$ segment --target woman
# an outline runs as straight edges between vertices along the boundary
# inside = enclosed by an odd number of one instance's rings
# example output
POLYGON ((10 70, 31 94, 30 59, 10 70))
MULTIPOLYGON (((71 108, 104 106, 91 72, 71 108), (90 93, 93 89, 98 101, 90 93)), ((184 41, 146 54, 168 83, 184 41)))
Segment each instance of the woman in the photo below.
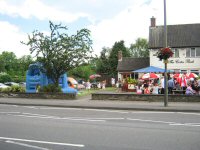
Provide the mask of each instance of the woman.
POLYGON ((154 86, 152 88, 152 94, 158 94, 159 92, 159 87, 157 83, 154 83, 154 86))

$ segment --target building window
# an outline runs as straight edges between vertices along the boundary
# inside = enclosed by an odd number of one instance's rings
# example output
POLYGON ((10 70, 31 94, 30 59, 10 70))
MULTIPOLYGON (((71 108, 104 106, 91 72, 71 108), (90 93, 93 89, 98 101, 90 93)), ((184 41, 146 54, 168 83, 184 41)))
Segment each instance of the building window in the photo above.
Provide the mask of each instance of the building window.
POLYGON ((173 56, 174 58, 178 58, 179 56, 179 50, 177 49, 172 49, 173 54, 174 52, 173 56))
POLYGON ((187 70, 180 70, 181 73, 187 73, 187 70))
POLYGON ((196 57, 200 57, 200 48, 196 48, 196 57))
POLYGON ((197 74, 198 76, 199 74, 199 70, 192 70, 189 72, 197 74))
POLYGON ((200 57, 200 48, 189 48, 191 49, 186 49, 186 57, 200 57))

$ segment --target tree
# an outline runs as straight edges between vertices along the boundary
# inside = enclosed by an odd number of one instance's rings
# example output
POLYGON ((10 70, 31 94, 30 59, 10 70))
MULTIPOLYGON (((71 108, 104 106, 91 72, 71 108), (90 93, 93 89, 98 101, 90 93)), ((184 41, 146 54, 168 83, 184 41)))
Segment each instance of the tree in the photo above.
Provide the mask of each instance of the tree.
POLYGON ((102 73, 109 73, 110 69, 109 59, 109 55, 111 50, 110 48, 106 48, 104 47, 101 52, 100 55, 100 57, 95 59, 96 63, 96 72, 101 74, 102 73))
POLYGON ((118 52, 121 51, 122 51, 123 58, 124 57, 130 57, 130 53, 128 49, 125 47, 123 39, 122 41, 116 42, 115 43, 112 48, 109 56, 109 63, 111 67, 110 68, 110 72, 109 72, 111 76, 115 77, 116 75, 117 77, 117 73, 118 57, 118 52))
POLYGON ((140 57, 149 57, 148 43, 146 39, 142 38, 139 38, 137 39, 135 44, 131 44, 130 48, 131 54, 132 56, 137 58, 140 57))
POLYGON ((16 56, 13 52, 3 51, 1 55, 0 56, 0 70, 1 72, 5 72, 11 75, 11 76, 14 75, 15 75, 15 73, 18 69, 17 61, 17 57, 16 56))
POLYGON ((80 78, 80 79, 84 79, 86 82, 88 80, 90 75, 93 74, 95 74, 95 72, 92 68, 92 65, 88 64, 83 64, 85 65, 82 65, 73 69, 68 72, 68 75, 74 76, 80 78))
POLYGON ((32 55, 26 55, 22 56, 22 57, 18 59, 19 69, 18 73, 19 71, 18 75, 22 75, 23 76, 28 69, 29 65, 33 63, 34 62, 32 57, 30 56, 32 55))
POLYGON ((86 29, 82 29, 79 31, 74 35, 70 35, 66 33, 68 29, 66 26, 62 26, 61 24, 56 25, 49 21, 50 27, 50 35, 45 35, 44 33, 37 31, 33 31, 32 36, 28 35, 28 41, 27 43, 21 42, 31 47, 30 48, 31 53, 35 53, 36 57, 38 57, 38 61, 42 63, 44 68, 43 72, 45 72, 48 77, 52 79, 53 83, 57 86, 58 86, 60 76, 65 73, 69 70, 85 62, 90 58, 89 55, 92 52, 91 47, 92 42, 90 38, 90 31, 86 29))

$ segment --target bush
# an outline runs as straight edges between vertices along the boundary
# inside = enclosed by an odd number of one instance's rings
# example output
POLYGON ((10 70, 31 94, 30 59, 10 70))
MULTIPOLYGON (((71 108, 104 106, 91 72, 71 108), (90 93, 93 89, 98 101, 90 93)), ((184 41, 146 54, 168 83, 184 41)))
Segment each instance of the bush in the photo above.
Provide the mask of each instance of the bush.
POLYGON ((50 85, 44 86, 41 88, 40 87, 40 92, 54 93, 62 92, 62 91, 60 86, 57 86, 53 84, 48 84, 50 85))
POLYGON ((0 88, 0 92, 25 92, 25 88, 17 85, 13 85, 13 86, 6 88, 0 88))
POLYGON ((7 87, 9 88, 0 88, 0 92, 11 92, 11 87, 7 87))
POLYGON ((11 80, 10 74, 9 76, 7 73, 0 73, 0 83, 11 82, 12 78, 11 80))
POLYGON ((25 88, 17 85, 13 85, 12 87, 11 85, 11 91, 9 92, 25 92, 25 88))

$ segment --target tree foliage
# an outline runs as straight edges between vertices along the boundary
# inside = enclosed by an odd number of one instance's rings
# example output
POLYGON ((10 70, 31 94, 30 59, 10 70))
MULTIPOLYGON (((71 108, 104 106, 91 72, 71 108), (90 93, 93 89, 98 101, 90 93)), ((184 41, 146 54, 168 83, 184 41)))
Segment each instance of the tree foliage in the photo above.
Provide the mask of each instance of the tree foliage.
POLYGON ((102 73, 104 74, 109 72, 110 71, 110 67, 111 67, 109 63, 109 55, 111 50, 110 48, 106 48, 104 47, 101 52, 100 55, 99 59, 96 58, 95 63, 96 61, 96 72, 98 73, 102 73))
POLYGON ((69 71, 68 70, 68 75, 71 76, 76 77, 82 79, 84 79, 86 81, 88 80, 90 75, 95 74, 95 70, 94 72, 93 67, 91 64, 85 64, 80 66, 79 66, 69 71))
POLYGON ((118 57, 118 52, 121 51, 122 51, 123 58, 124 57, 130 57, 130 53, 128 49, 126 48, 123 39, 122 41, 116 42, 115 43, 112 48, 108 59, 109 59, 109 63, 111 67, 112 66, 111 68, 110 66, 110 75, 114 76, 114 78, 117 74, 118 57))
POLYGON ((22 42, 30 47, 30 49, 31 53, 35 54, 36 57, 38 57, 38 61, 42 63, 45 70, 44 70, 48 77, 52 79, 53 82, 57 85, 58 85, 58 81, 60 76, 69 70, 85 62, 90 58, 89 55, 92 52, 91 47, 92 42, 90 38, 90 31, 86 29, 82 29, 78 31, 77 32, 76 34, 72 35, 67 34, 68 29, 66 26, 62 26, 61 24, 56 25, 49 21, 50 27, 50 35, 45 35, 44 33, 37 31, 33 31, 32 35, 28 35, 28 42, 26 43, 22 42))
POLYGON ((143 38, 139 38, 137 39, 135 44, 131 44, 130 48, 131 56, 136 58, 141 57, 149 57, 148 42, 146 39, 143 38))

